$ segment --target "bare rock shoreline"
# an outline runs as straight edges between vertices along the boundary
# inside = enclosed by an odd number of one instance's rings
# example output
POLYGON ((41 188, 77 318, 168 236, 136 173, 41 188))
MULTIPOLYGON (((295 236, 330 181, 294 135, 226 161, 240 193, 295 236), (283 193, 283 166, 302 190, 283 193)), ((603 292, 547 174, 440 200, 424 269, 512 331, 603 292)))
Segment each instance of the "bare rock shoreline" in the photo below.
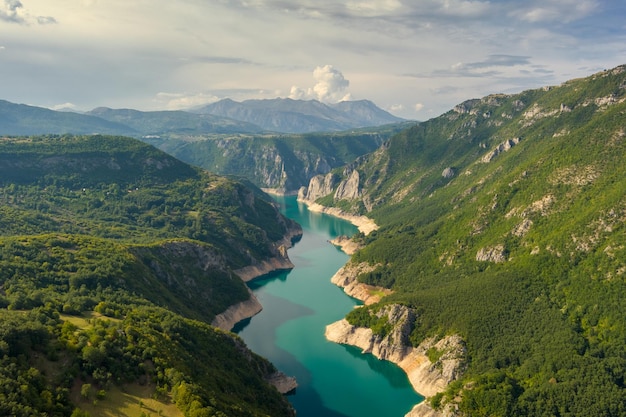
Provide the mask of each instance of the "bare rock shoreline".
MULTIPOLYGON (((415 391, 427 398, 444 391, 450 382, 458 378, 464 369, 466 350, 464 342, 458 335, 450 335, 438 340, 432 338, 424 341, 417 347, 412 347, 407 338, 410 332, 407 328, 411 314, 405 306, 391 306, 390 321, 396 325, 393 333, 384 339, 374 335, 371 329, 353 326, 343 319, 327 326, 325 333, 327 340, 342 344, 347 344, 361 348, 364 353, 370 353, 379 359, 392 361, 405 371, 415 391), (435 350, 440 356, 434 363, 429 359, 428 352, 435 350)), ((368 264, 359 264, 347 263, 332 277, 331 282, 340 287, 349 295, 362 301, 366 305, 377 303, 384 296, 393 291, 387 289, 371 286, 358 282, 357 278, 359 274, 377 268, 368 264)), ((365 235, 378 228, 374 221, 364 216, 347 215, 337 208, 328 208, 304 199, 298 199, 308 205, 310 211, 321 212, 350 221, 365 235)), ((448 410, 434 410, 426 400, 414 406, 405 417, 443 417, 449 415, 448 410)), ((361 248, 355 241, 343 236, 330 241, 349 255, 353 254, 361 248)))

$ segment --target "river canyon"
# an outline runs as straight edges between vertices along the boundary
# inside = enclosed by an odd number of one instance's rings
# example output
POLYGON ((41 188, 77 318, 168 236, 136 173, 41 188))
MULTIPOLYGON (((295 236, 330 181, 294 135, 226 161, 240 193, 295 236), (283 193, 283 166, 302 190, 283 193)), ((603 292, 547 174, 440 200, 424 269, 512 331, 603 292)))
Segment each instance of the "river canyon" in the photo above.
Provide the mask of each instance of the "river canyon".
POLYGON ((284 214, 302 225, 304 235, 289 251, 289 257, 295 266, 293 270, 270 274, 247 283, 264 308, 258 315, 241 322, 233 329, 251 349, 272 361, 280 371, 297 378, 298 388, 289 398, 300 417, 334 417, 403 416, 423 398, 414 391, 405 373, 395 364, 377 359, 369 354, 362 354, 360 349, 328 342, 324 335, 326 326, 342 318, 359 303, 330 282, 330 277, 348 261, 349 257, 328 241, 340 235, 351 235, 357 232, 356 227, 344 220, 324 214, 309 211, 306 205, 291 197, 276 197, 284 214))

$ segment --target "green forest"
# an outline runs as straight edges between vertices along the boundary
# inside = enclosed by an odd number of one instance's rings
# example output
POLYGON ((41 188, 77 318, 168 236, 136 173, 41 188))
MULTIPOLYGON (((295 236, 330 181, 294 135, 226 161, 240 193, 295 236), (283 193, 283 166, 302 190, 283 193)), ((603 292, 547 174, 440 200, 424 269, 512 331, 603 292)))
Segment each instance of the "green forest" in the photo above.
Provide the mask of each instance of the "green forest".
MULTIPOLYGON (((366 156, 354 167, 361 177, 359 200, 334 201, 332 194, 318 201, 372 217, 382 227, 369 235, 359 237, 367 246, 352 257, 352 262, 365 262, 377 268, 359 276, 359 281, 392 289, 394 293, 380 303, 400 303, 416 309, 417 317, 411 339, 415 347, 427 337, 459 334, 468 345, 467 372, 445 392, 429 399, 434 408, 452 407, 463 416, 626 416, 626 192, 626 67, 620 67, 583 79, 573 80, 558 86, 511 95, 494 95, 462 103, 450 112, 393 136, 385 148, 366 156)), ((385 332, 384 324, 371 318, 380 305, 373 305, 371 315, 357 310, 347 316, 353 324, 372 326, 376 332, 385 332)))
POLYGON ((232 270, 277 255, 276 243, 297 226, 279 214, 263 194, 236 181, 205 173, 135 139, 94 135, 0 138, 0 379, 0 414, 18 416, 85 416, 98 409, 96 403, 107 404, 110 394, 128 386, 146 386, 161 404, 173 404, 184 416, 292 416, 292 406, 265 380, 276 371, 272 364, 249 351, 238 337, 208 325, 217 314, 249 296, 246 286, 232 270))
POLYGON ((266 134, 196 135, 169 134, 143 140, 186 162, 223 175, 234 175, 246 178, 259 187, 277 189, 290 192, 296 191, 308 182, 311 177, 337 167, 350 163, 359 157, 375 150, 394 134, 415 123, 405 122, 377 127, 355 129, 344 132, 328 132, 297 134, 266 134))

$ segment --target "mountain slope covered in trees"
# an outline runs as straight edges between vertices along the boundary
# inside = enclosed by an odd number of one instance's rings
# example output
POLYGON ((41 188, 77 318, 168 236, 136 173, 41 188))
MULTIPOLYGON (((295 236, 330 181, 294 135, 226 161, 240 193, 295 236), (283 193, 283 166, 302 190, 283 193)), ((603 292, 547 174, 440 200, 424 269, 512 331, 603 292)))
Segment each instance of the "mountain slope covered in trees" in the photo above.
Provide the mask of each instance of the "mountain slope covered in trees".
POLYGON ((115 402, 114 392, 122 387, 145 386, 164 408, 172 401, 179 413, 186 415, 221 416, 293 415, 293 411, 286 400, 266 382, 276 371, 273 365, 249 351, 239 339, 207 324, 232 304, 249 299, 249 291, 233 270, 281 256, 284 237, 297 232, 298 227, 284 217, 260 194, 234 181, 195 169, 150 146, 130 138, 98 136, 51 136, 0 138, 0 350, 2 354, 0 404, 0 414, 21 416, 42 415, 101 415, 97 403, 115 402))
POLYGON ((330 133, 243 135, 210 135, 187 137, 180 135, 142 139, 186 162, 223 175, 234 175, 247 178, 259 187, 273 189, 285 193, 294 193, 314 176, 327 173, 332 169, 352 161, 356 158, 375 150, 390 137, 413 123, 406 122, 377 127, 357 129, 349 131, 330 133))
MULTIPOLYGON (((405 304, 416 310, 415 327, 410 337, 414 345, 431 336, 458 334, 466 341, 468 351, 466 373, 445 392, 431 399, 431 405, 465 416, 575 416, 624 415, 626 411, 626 313, 624 301, 626 284, 626 65, 582 79, 572 80, 561 85, 509 95, 493 95, 463 103, 439 117, 420 124, 391 138, 381 149, 323 177, 315 178, 301 196, 348 212, 367 214, 382 227, 361 240, 366 246, 354 255, 351 262, 373 265, 358 277, 361 282, 393 289, 393 293, 380 302, 405 304)), ((384 327, 373 315, 381 305, 373 305, 369 315, 357 310, 347 317, 355 325, 384 327)))

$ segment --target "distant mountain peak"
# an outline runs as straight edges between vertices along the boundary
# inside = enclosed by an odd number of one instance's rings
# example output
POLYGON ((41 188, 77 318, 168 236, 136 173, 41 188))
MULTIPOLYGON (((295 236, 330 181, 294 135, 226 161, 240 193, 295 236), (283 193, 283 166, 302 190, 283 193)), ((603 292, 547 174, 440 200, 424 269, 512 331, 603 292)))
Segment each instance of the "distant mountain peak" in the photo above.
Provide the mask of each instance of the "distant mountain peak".
POLYGON ((275 98, 271 99, 252 99, 239 102, 229 99, 224 99, 197 109, 197 113, 226 117, 255 124, 267 130, 288 133, 304 133, 318 131, 337 131, 376 126, 404 121, 404 119, 399 118, 381 109, 369 100, 345 101, 334 104, 326 104, 316 100, 299 100, 288 98, 275 98))

